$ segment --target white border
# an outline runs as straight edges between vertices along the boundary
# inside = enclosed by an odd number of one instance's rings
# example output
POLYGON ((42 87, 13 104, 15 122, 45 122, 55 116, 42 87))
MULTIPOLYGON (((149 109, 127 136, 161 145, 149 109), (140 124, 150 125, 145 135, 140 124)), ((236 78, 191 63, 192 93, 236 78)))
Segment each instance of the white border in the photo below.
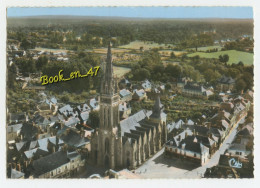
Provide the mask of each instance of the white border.
POLYGON ((227 0, 229 1, 219 0, 172 0, 122 0, 91 0, 87 1, 79 0, 18 0, 0 0, 0 25, 1 23, 0 32, 0 61, 1 59, 0 75, 2 75, 0 82, 1 93, 0 106, 1 119, 0 130, 0 142, 1 146, 0 165, 0 187, 61 187, 83 186, 86 187, 102 187, 106 186, 113 187, 121 186, 142 187, 146 186, 153 187, 207 187, 251 187, 260 187, 259 166, 258 158, 260 138, 258 138, 260 133, 258 111, 259 113, 259 87, 256 86, 259 81, 259 53, 260 46, 258 33, 260 33, 259 23, 260 9, 260 1, 254 0, 227 0), (254 97, 255 113, 255 166, 254 179, 231 180, 221 179, 216 180, 212 179, 183 179, 161 180, 105 180, 85 180, 83 179, 77 180, 12 180, 6 179, 6 167, 5 142, 6 138, 5 121, 6 116, 5 112, 6 78, 6 42, 6 7, 21 7, 26 7, 41 6, 46 7, 55 6, 59 7, 70 6, 76 7, 83 6, 252 6, 254 9, 254 22, 255 26, 254 30, 255 48, 254 62, 255 68, 255 95, 254 97))

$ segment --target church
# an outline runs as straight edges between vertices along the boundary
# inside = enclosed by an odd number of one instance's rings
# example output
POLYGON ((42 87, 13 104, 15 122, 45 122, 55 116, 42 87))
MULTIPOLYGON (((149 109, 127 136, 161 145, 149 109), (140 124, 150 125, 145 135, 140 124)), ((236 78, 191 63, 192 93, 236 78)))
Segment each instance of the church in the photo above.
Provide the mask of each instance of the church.
POLYGON ((108 48, 103 77, 101 83, 99 119, 100 118, 99 126, 91 136, 91 157, 94 164, 103 167, 113 169, 120 169, 124 168, 133 169, 140 165, 163 147, 163 145, 167 140, 167 135, 166 120, 167 116, 163 111, 163 106, 158 95, 152 111, 142 110, 124 120, 120 121, 119 114, 119 107, 120 101, 118 85, 113 75, 113 69, 111 47, 109 43, 108 48))

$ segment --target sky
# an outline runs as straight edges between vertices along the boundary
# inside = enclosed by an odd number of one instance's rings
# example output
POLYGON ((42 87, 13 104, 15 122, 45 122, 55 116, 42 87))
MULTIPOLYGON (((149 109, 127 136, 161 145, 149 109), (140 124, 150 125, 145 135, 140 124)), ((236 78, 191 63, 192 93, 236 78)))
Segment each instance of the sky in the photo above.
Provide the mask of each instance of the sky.
POLYGON ((7 9, 7 16, 10 17, 33 16, 50 15, 63 15, 86 16, 102 16, 123 17, 146 18, 240 18, 244 19, 249 18, 253 18, 253 7, 58 7, 52 8, 48 7, 44 8, 40 7, 36 8, 30 8, 12 7, 7 9))

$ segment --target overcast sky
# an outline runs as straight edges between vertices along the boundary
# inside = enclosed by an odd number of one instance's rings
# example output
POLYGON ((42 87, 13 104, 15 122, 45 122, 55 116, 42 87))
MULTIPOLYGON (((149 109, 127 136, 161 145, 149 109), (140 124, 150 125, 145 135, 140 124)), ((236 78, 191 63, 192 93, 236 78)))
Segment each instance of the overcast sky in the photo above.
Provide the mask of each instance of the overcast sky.
POLYGON ((114 16, 118 17, 153 18, 253 18, 253 11, 252 7, 74 7, 36 8, 18 8, 7 8, 7 16, 10 17, 31 16, 50 15, 66 15, 89 16, 114 16))

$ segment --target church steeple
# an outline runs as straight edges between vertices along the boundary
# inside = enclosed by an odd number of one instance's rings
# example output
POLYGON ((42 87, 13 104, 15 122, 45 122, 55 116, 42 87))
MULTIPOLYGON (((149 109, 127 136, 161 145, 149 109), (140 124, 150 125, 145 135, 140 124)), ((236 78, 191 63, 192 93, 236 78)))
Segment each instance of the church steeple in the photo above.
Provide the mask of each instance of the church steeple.
POLYGON ((160 118, 161 113, 163 109, 163 105, 161 104, 159 95, 158 95, 154 104, 153 111, 151 117, 158 118, 160 118))
POLYGON ((104 76, 103 76, 101 84, 101 94, 112 95, 114 94, 114 88, 115 86, 113 76, 113 72, 112 55, 111 48, 111 44, 110 41, 108 45, 107 56, 105 66, 104 76))

